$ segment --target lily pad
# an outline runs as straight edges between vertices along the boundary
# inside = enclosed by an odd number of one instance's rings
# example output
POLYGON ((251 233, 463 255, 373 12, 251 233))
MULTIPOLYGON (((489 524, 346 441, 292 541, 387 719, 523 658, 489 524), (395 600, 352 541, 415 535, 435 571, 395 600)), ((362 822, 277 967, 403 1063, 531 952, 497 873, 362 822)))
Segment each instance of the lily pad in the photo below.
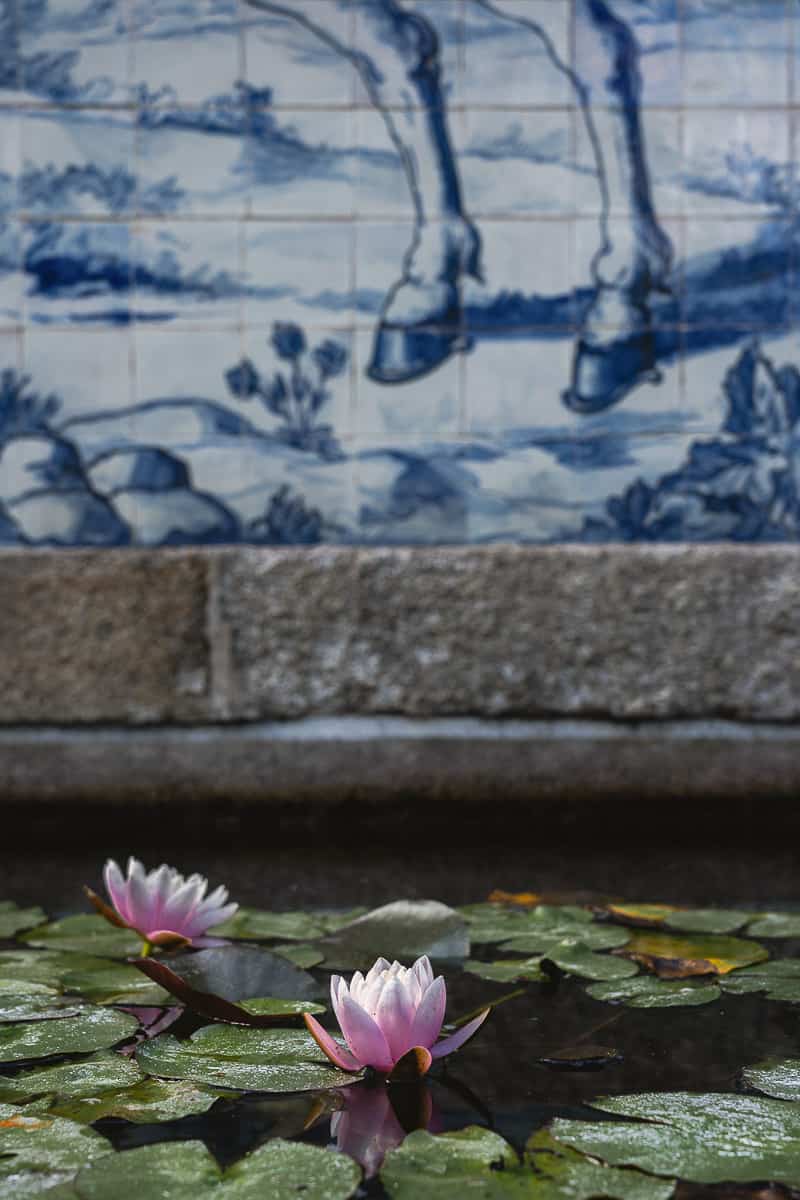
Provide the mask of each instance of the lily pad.
POLYGON ((362 969, 370 967, 378 957, 397 959, 407 965, 421 955, 444 960, 458 960, 466 958, 469 953, 469 941, 465 920, 453 909, 434 900, 411 901, 401 900, 373 910, 342 927, 319 943, 319 948, 325 952, 325 964, 340 969, 362 969))
POLYGON ((457 910, 467 922, 469 936, 471 943, 480 945, 503 942, 511 938, 524 935, 530 928, 530 912, 495 903, 483 903, 462 907, 457 910))
POLYGON ((11 901, 0 901, 0 938, 10 938, 19 932, 32 927, 46 920, 46 913, 38 906, 21 908, 11 901))
POLYGON ((42 1096, 52 1096, 55 1101, 88 1096, 95 1096, 107 1091, 118 1091, 142 1080, 142 1073, 136 1063, 118 1054, 102 1052, 80 1061, 65 1063, 27 1071, 8 1077, 0 1077, 0 1100, 11 1103, 23 1104, 42 1096))
POLYGON ((769 957, 767 950, 757 942, 729 936, 715 935, 686 936, 641 930, 634 932, 626 945, 615 952, 620 955, 640 963, 660 977, 676 979, 708 974, 725 975, 734 970, 764 961, 769 957))
POLYGON ((50 1106, 49 1112, 87 1125, 107 1117, 121 1118, 137 1124, 147 1124, 177 1120, 187 1116, 203 1114, 222 1096, 232 1094, 220 1089, 213 1089, 185 1080, 141 1079, 129 1087, 88 1094, 72 1100, 62 1099, 60 1095, 50 1106))
POLYGON ((130 1035, 139 1027, 137 1021, 126 1014, 102 1008, 87 1008, 77 1016, 54 1021, 41 1021, 21 1023, 0 1028, 0 1062, 10 1062, 56 1055, 89 1052, 108 1047, 130 1035))
POLYGON ((773 938, 800 938, 800 913, 791 913, 770 912, 761 914, 749 924, 746 931, 749 936, 773 938))
POLYGON ((734 932, 742 928, 753 917, 751 912, 740 910, 707 908, 709 909, 695 909, 677 910, 667 917, 664 923, 668 928, 688 932, 716 934, 725 934, 734 932))
POLYGON ((776 959, 762 964, 741 970, 720 979, 720 985, 726 994, 738 995, 764 991, 769 999, 793 1003, 800 1003, 800 959, 776 959))
POLYGON ((85 1126, 49 1115, 31 1114, 12 1106, 0 1105, 0 1193, 25 1200, 38 1195, 55 1195, 52 1189, 69 1182, 79 1168, 111 1153, 112 1147, 105 1137, 85 1126))
POLYGON ((226 946, 170 957, 169 968, 193 989, 217 996, 232 1002, 261 997, 303 1000, 319 994, 320 986, 314 978, 282 957, 264 948, 243 946, 226 946))
POLYGON ((34 928, 23 937, 27 944, 52 950, 69 951, 98 956, 107 956, 113 958, 124 958, 142 951, 142 939, 132 931, 110 925, 104 918, 95 914, 80 914, 34 928))
POLYGON ((225 1025, 211 1025, 198 1030, 188 1041, 179 1041, 168 1033, 138 1046, 136 1056, 139 1064, 148 1074, 249 1091, 286 1092, 324 1089, 349 1085, 361 1077, 357 1074, 349 1074, 332 1067, 305 1030, 264 1030, 225 1025))
POLYGON ((475 960, 466 960, 463 964, 463 970, 480 978, 501 983, 508 983, 520 980, 537 981, 548 980, 548 975, 541 968, 541 957, 521 958, 494 961, 486 963, 475 960))
POLYGON ((800 1101, 800 1059, 769 1059, 744 1070, 742 1074, 745 1082, 750 1086, 767 1095, 781 1100, 800 1101))
POLYGON ((10 978, 0 978, 0 998, 10 997, 16 999, 22 996, 56 997, 59 993, 57 988, 29 980, 10 978))
POLYGON ((306 1000, 299 1000, 270 998, 254 998, 243 1001, 240 1007, 250 1014, 258 1016, 268 1016, 278 1018, 300 1015, 304 1013, 319 1014, 326 1012, 325 1006, 306 1000))
POLYGON ((590 1160, 566 1146, 558 1145, 546 1131, 539 1131, 529 1140, 522 1164, 512 1148, 501 1136, 483 1128, 472 1126, 458 1132, 435 1136, 425 1131, 411 1133, 401 1145, 386 1156, 380 1177, 392 1200, 463 1200, 463 1196, 474 1196, 483 1200, 587 1200, 600 1196, 623 1200, 667 1200, 674 1188, 674 1180, 654 1179, 634 1170, 614 1168, 590 1160))
POLYGON ((201 1141, 173 1142, 143 1146, 116 1154, 81 1171, 76 1181, 76 1191, 81 1200, 118 1200, 133 1195, 139 1200, 198 1200, 209 1195, 224 1200, 298 1200, 348 1200, 360 1183, 361 1171, 350 1158, 311 1145, 275 1139, 223 1171, 201 1141))
POLYGON ((526 931, 503 942, 503 950, 527 953, 541 953, 557 962, 553 954, 570 946, 594 950, 607 950, 625 945, 631 935, 629 931, 617 925, 595 922, 589 912, 582 908, 570 905, 556 906, 543 905, 523 915, 527 923, 526 931))
POLYGON ((762 1097, 725 1094, 679 1093, 651 1093, 602 1099, 594 1104, 606 1113, 635 1119, 637 1123, 591 1122, 557 1119, 550 1128, 553 1136, 583 1152, 616 1165, 630 1165, 655 1174, 674 1175, 696 1183, 741 1182, 765 1180, 794 1186, 800 1183, 800 1106, 762 1097))
POLYGON ((281 956, 300 968, 307 969, 315 966, 323 962, 325 957, 324 952, 314 945, 289 943, 270 946, 272 953, 281 956))
POLYGON ((595 983, 585 990, 594 999, 635 1008, 660 1008, 702 1005, 718 1000, 721 993, 716 983, 704 983, 693 980, 663 980, 649 976, 638 976, 624 981, 595 983))
POLYGON ((676 906, 657 903, 609 903, 599 910, 625 923, 644 927, 660 926, 678 910, 676 906))
POLYGON ((21 984, 37 983, 56 988, 60 991, 79 995, 95 1003, 131 1003, 160 1005, 169 1002, 168 994, 156 986, 133 966, 79 953, 44 950, 14 950, 0 953, 0 986, 13 984, 22 991, 21 984))
POLYGON ((226 938, 240 939, 296 941, 305 942, 324 936, 326 929, 323 923, 308 913, 298 911, 274 912, 252 908, 240 907, 233 917, 213 929, 213 935, 226 938))
POLYGON ((568 943, 551 947, 546 957, 567 973, 589 979, 601 981, 617 980, 635 975, 637 971, 636 965, 626 960, 595 952, 583 946, 568 943))
POLYGON ((23 1021, 48 1020, 60 1019, 76 1015, 80 1012, 80 1001, 76 1003, 61 997, 56 993, 48 990, 44 995, 26 992, 21 995, 6 994, 0 996, 0 1023, 13 1023, 23 1021))

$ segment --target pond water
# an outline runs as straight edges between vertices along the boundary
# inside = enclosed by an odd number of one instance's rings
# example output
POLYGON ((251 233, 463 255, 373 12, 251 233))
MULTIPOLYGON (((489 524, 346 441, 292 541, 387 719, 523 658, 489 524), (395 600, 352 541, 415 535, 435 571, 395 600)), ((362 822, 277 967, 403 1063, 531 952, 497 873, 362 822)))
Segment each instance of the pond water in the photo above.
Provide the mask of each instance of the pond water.
POLYGON ((124 960, 136 956, 137 938, 91 914, 79 883, 101 890, 98 855, 0 857, 8 902, 42 907, 47 917, 0 908, 0 1035, 0 1195, 75 1200, 134 1195, 139 1200, 303 1196, 308 1200, 356 1197, 537 1197, 542 1200, 587 1200, 596 1195, 642 1200, 699 1195, 800 1194, 800 906, 792 901, 792 855, 673 850, 638 859, 622 848, 601 859, 544 849, 534 869, 523 852, 421 852, 412 869, 388 855, 326 857, 287 847, 266 872, 260 854, 225 859, 205 852, 175 854, 180 869, 209 870, 212 887, 224 880, 246 909, 224 927, 228 944, 211 950, 154 951, 192 990, 185 1008, 124 960), (418 1080, 386 1083, 370 1070, 352 1082, 326 1062, 295 1015, 261 1029, 210 1021, 200 992, 237 1002, 271 995, 318 1005, 321 1023, 338 1036, 327 990, 332 970, 347 977, 382 953, 405 961, 436 947, 432 962, 448 986, 444 1036, 488 1005, 493 1011, 474 1037, 418 1080), (289 1088, 301 1062, 332 1082, 281 1092, 245 1089, 241 1073, 280 1061, 289 1088), (327 1176, 319 1158, 280 1157, 287 1142, 311 1147, 353 1170, 327 1176), (170 1148, 166 1159, 122 1154, 161 1144, 170 1148), (295 1030, 276 1058, 276 1030, 295 1030), (413 903, 370 916, 375 909, 402 898, 413 903), (619 880, 632 907, 621 907, 619 880), (488 903, 496 887, 508 894, 488 903))

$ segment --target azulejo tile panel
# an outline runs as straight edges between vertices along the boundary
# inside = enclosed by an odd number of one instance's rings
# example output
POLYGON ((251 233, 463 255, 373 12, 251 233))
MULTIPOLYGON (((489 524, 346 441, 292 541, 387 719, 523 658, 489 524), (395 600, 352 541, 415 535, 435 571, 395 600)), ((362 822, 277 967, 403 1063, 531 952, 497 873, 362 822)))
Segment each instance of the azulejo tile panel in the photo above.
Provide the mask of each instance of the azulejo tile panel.
POLYGON ((521 541, 796 540, 800 534, 800 325, 798 185, 800 4, 793 0, 309 0, 0 0, 0 542, 24 545, 164 545, 225 542, 374 544, 521 541))

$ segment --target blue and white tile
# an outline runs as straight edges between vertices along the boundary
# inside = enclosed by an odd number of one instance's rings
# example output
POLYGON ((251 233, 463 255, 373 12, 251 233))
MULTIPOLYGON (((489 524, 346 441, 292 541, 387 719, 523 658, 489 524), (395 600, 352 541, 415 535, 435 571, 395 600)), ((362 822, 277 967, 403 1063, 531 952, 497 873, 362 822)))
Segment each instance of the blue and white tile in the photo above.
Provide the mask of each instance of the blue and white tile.
POLYGON ((285 405, 272 400, 277 390, 290 397, 298 381, 306 399, 301 405, 306 410, 311 426, 328 426, 334 439, 350 436, 353 430, 353 395, 356 364, 352 331, 340 328, 316 327, 276 321, 268 326, 256 325, 245 328, 244 357, 258 376, 258 387, 250 396, 234 376, 229 387, 233 393, 238 388, 240 395, 238 409, 261 429, 285 438, 299 449, 312 449, 316 443, 313 434, 307 438, 302 437, 302 417, 294 400, 285 405), (287 333, 299 339, 303 348, 294 361, 279 352, 281 340, 287 333), (333 359, 337 360, 335 370, 329 375, 325 369, 333 359))
POLYGON ((135 281, 135 311, 139 321, 156 322, 160 321, 208 327, 238 326, 242 320, 244 288, 243 255, 243 232, 238 222, 211 221, 142 221, 135 227, 133 253, 133 277, 135 281))
POLYGON ((226 373, 240 362, 245 349, 240 329, 192 330, 137 325, 134 332, 136 402, 141 412, 147 412, 146 437, 169 450, 202 438, 213 438, 216 432, 225 428, 225 418, 228 413, 243 416, 254 407, 241 402, 226 380, 226 373))
POLYGON ((131 62, 128 13, 125 0, 105 0, 101 5, 89 0, 48 0, 34 17, 32 9, 26 8, 21 19, 22 85, 35 99, 61 104, 82 105, 124 104, 130 100, 131 62))
POLYGON ((550 105, 563 106, 574 102, 573 88, 563 67, 570 63, 569 44, 572 5, 566 0, 501 0, 493 11, 469 3, 465 8, 465 36, 464 67, 458 100, 472 108, 500 104, 508 107, 550 105))
POLYGON ((688 106, 726 104, 743 106, 784 105, 789 99, 790 59, 793 47, 787 0, 749 0, 746 4, 728 5, 692 3, 685 8, 683 33, 684 51, 684 99, 688 106))
MULTIPOLYGON (((682 94, 679 7, 681 0, 662 0, 656 5, 642 5, 633 0, 624 0, 621 5, 614 4, 614 9, 626 23, 634 38, 635 56, 631 63, 635 68, 641 81, 640 102, 645 109, 655 105, 675 106, 680 103, 682 94)), ((610 99, 606 90, 607 81, 611 75, 608 53, 612 46, 606 30, 599 30, 584 13, 578 15, 575 28, 575 70, 582 83, 588 88, 593 103, 608 104, 610 99)))
MULTIPOLYGON (((592 110, 591 118, 593 135, 600 140, 604 162, 598 163, 593 141, 582 115, 576 116, 576 150, 574 180, 575 205, 578 212, 585 215, 601 212, 605 196, 600 186, 601 170, 605 175, 610 212, 615 215, 629 214, 633 208, 631 190, 624 190, 616 184, 619 179, 632 179, 631 166, 625 160, 620 168, 617 156, 625 153, 623 118, 609 109, 592 110)), ((680 214, 685 209, 682 182, 683 155, 682 150, 681 116, 677 110, 651 110, 642 113, 643 145, 647 175, 657 211, 664 215, 680 214)))
POLYGON ((22 320, 23 273, 22 266, 21 230, 18 221, 0 219, 0 327, 17 326, 22 320))
POLYGON ((138 112, 136 140, 136 169, 138 181, 138 211, 141 215, 239 217, 246 214, 250 191, 250 174, 248 166, 249 137, 246 114, 218 132, 208 130, 208 116, 200 110, 152 107, 138 112))
POLYGON ((201 105, 210 100, 230 95, 243 74, 242 38, 237 0, 139 0, 132 0, 133 50, 133 78, 138 94, 157 104, 201 105))
POLYGON ((251 220, 244 225, 245 251, 245 311, 247 324, 268 326, 272 321, 291 321, 301 324, 348 326, 353 322, 354 292, 353 267, 355 228, 352 221, 265 221, 251 220))
POLYGON ((0 214, 14 214, 19 207, 18 184, 21 165, 21 150, 20 146, 21 130, 21 119, 15 111, 0 110, 0 214))
POLYGON ((463 280, 462 295, 470 332, 512 337, 524 329, 561 330, 574 327, 573 223, 569 220, 532 218, 515 221, 480 221, 482 283, 469 278, 463 280))
POLYGON ((130 114, 122 111, 79 110, 57 111, 30 109, 22 114, 21 151, 23 170, 19 186, 20 209, 39 216, 119 217, 134 212, 136 203, 135 152, 134 128, 130 114))
MULTIPOLYGON (((380 102, 394 110, 410 105, 417 108, 425 107, 433 101, 423 78, 423 91, 414 86, 414 69, 404 62, 393 45, 394 19, 391 15, 381 14, 370 1, 355 0, 354 48, 365 61, 373 77, 383 85, 379 88, 380 102)), ((463 6, 459 0, 412 0, 407 9, 430 24, 438 41, 438 60, 441 88, 441 103, 457 102, 461 95, 460 82, 463 53, 463 6)), ((362 107, 369 107, 373 102, 369 91, 359 73, 356 77, 356 102, 362 107)), ((407 39, 408 35, 401 26, 399 36, 407 39)))
MULTIPOLYGON (((415 162, 413 178, 407 174, 383 116, 376 110, 357 110, 355 116, 358 144, 355 195, 355 208, 360 219, 388 217, 408 218, 413 216, 413 190, 418 188, 424 198, 434 196, 438 204, 441 182, 428 156, 415 162)), ((411 148, 417 139, 424 138, 425 113, 415 111, 391 114, 396 134, 411 148)), ((450 113, 451 136, 458 128, 462 114, 450 113)))
POLYGON ((463 425, 463 373, 461 356, 456 354, 433 372, 400 386, 379 384, 366 374, 373 355, 374 336, 372 332, 360 331, 356 334, 355 351, 356 374, 355 397, 355 427, 360 435, 378 435, 394 438, 404 437, 437 439, 457 434, 463 425))
POLYGON ((686 211, 692 214, 716 214, 721 225, 733 214, 762 213, 766 215, 787 213, 794 208, 794 172, 792 162, 788 111, 772 112, 732 111, 701 112, 688 110, 684 118, 685 156, 683 175, 686 211))
POLYGON ((391 291, 403 277, 404 259, 414 243, 415 230, 413 221, 407 219, 378 222, 365 220, 354 223, 355 258, 354 277, 355 322, 358 327, 372 329, 391 291))
POLYGON ((741 327, 756 330, 776 329, 797 318, 796 291, 797 243, 792 223, 781 220, 766 222, 746 217, 725 222, 697 217, 687 221, 684 313, 682 317, 687 328, 741 327))
POLYGON ((577 177, 572 149, 574 115, 568 108, 525 111, 492 111, 470 110, 465 114, 458 159, 466 207, 474 215, 511 216, 545 214, 571 214, 574 210, 574 196, 577 177))
POLYGON ((287 5, 278 0, 276 13, 243 5, 242 15, 247 83, 259 91, 268 91, 275 106, 311 105, 321 107, 350 105, 355 99, 357 74, 354 66, 346 56, 353 44, 355 29, 355 11, 352 5, 330 1, 302 0, 291 5, 296 17, 286 16, 287 5))
POLYGON ((54 424, 82 445, 84 440, 96 447, 101 441, 118 439, 123 444, 135 438, 135 423, 133 411, 133 383, 131 367, 131 331, 129 327, 109 330, 46 328, 27 326, 23 336, 23 366, 37 392, 55 395, 59 401, 59 412, 54 424), (89 430, 90 425, 107 417, 114 420, 115 432, 106 438, 98 431, 89 430))
MULTIPOLYGON (((608 219, 603 227, 598 218, 580 218, 573 223, 574 251, 572 275, 572 285, 579 292, 586 294, 595 286, 593 278, 593 264, 603 245, 604 227, 607 234, 611 260, 618 269, 625 263, 624 250, 634 254, 635 228, 630 218, 616 216, 608 219)), ((678 218, 658 217, 659 228, 668 241, 671 252, 671 260, 668 277, 663 282, 669 286, 671 295, 651 294, 649 298, 654 321, 658 325, 676 325, 683 319, 684 271, 687 256, 686 221, 678 218)), ((608 271, 603 272, 603 260, 599 259, 597 264, 602 278, 608 278, 608 271)))
POLYGON ((281 110, 266 114, 256 132, 243 143, 238 176, 250 189, 250 210, 254 216, 290 216, 296 219, 352 216, 355 209, 355 195, 360 153, 356 140, 355 114, 351 111, 281 110))
POLYGON ((125 222, 35 221, 22 226, 22 251, 26 285, 24 305, 26 323, 33 325, 91 325, 96 328, 128 323, 130 316, 131 294, 131 238, 129 226, 125 222))

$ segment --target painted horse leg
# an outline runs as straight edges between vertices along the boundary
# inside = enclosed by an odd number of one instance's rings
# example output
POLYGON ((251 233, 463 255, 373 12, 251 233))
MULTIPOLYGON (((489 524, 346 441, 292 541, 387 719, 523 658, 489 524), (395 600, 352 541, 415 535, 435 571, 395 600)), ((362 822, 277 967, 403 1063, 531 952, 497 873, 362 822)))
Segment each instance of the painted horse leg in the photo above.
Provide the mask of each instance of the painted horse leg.
POLYGON ((596 155, 601 186, 600 247, 591 265, 595 294, 584 319, 574 355, 571 385, 562 399, 575 412, 591 413, 603 410, 622 399, 640 382, 657 381, 655 337, 652 325, 651 297, 654 292, 668 291, 673 247, 659 224, 652 201, 641 118, 641 81, 638 66, 638 49, 632 31, 613 12, 608 0, 579 0, 579 18, 587 22, 586 36, 592 40, 589 49, 607 62, 605 94, 591 98, 582 84, 578 84, 583 112, 596 155), (608 218, 610 209, 627 212, 625 223, 620 220, 611 238, 608 218), (609 160, 605 148, 614 147, 609 160))

